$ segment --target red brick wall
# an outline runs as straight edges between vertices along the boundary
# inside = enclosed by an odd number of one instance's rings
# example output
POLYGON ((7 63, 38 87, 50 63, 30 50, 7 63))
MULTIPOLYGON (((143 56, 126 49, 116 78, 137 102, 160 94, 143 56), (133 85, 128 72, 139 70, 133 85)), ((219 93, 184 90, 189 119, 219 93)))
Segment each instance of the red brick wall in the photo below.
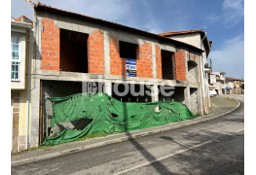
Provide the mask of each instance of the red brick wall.
POLYGON ((137 56, 138 54, 138 58, 136 62, 137 68, 137 77, 149 78, 153 78, 152 61, 152 44, 147 42, 143 43, 145 44, 139 46, 139 50, 137 56))
MULTIPOLYGON (((152 47, 151 43, 144 43, 143 45, 139 46, 139 48, 137 52, 137 58, 136 62, 137 68, 137 77, 146 78, 153 78, 152 65, 152 47)), ((112 36, 110 36, 110 52, 111 64, 110 71, 111 75, 117 75, 122 76, 126 75, 125 70, 126 69, 125 66, 126 61, 125 59, 120 57, 119 48, 119 41, 117 40, 112 36)))
POLYGON ((110 66, 110 74, 113 75, 117 75, 122 76, 126 75, 125 71, 126 67, 125 69, 126 60, 125 59, 120 57, 119 48, 119 41, 112 36, 110 36, 110 57, 111 61, 110 66))
POLYGON ((185 81, 186 79, 186 65, 185 56, 185 52, 184 50, 180 50, 176 52, 175 55, 175 70, 176 80, 178 80, 185 81))
POLYGON ((104 33, 101 31, 100 30, 96 30, 96 31, 90 34, 88 38, 88 73, 97 74, 104 74, 104 33))
POLYGON ((162 61, 161 54, 161 50, 158 44, 157 43, 155 47, 156 47, 155 51, 156 49, 156 63, 157 75, 157 79, 162 79, 162 61))
POLYGON ((60 54, 59 56, 60 50, 60 29, 55 26, 53 20, 45 18, 43 18, 42 21, 43 29, 41 39, 41 50, 42 62, 41 69, 52 70, 59 70, 60 68, 60 54))

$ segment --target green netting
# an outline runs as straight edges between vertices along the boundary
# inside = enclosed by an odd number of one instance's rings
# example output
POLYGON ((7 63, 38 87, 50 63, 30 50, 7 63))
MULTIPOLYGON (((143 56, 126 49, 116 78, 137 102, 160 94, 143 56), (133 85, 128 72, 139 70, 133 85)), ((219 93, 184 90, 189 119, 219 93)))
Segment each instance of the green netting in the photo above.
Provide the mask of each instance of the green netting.
POLYGON ((43 144, 44 145, 53 145, 73 141, 83 137, 97 134, 98 135, 117 133, 151 127, 194 118, 193 114, 190 111, 184 104, 177 102, 151 102, 147 103, 125 102, 121 102, 105 94, 97 94, 93 95, 83 94, 75 94, 67 97, 59 97, 47 98, 53 103, 53 115, 50 123, 52 127, 64 122, 70 122, 76 125, 80 122, 85 124, 84 128, 80 129, 67 127, 55 136, 45 138, 43 144))

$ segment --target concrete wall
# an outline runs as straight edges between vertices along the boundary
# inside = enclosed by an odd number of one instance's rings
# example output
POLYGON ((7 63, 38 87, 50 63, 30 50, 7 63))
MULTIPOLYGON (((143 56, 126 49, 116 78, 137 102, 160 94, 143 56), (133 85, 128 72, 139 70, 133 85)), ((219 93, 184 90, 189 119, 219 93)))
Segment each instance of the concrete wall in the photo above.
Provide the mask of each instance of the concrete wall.
POLYGON ((198 75, 197 77, 198 73, 198 72, 197 68, 194 68, 189 71, 188 72, 188 80, 191 82, 198 82, 198 77, 197 79, 198 75))
POLYGON ((190 110, 196 115, 200 114, 199 113, 198 100, 199 97, 198 96, 198 89, 194 88, 190 88, 190 105, 191 103, 190 108, 190 110))

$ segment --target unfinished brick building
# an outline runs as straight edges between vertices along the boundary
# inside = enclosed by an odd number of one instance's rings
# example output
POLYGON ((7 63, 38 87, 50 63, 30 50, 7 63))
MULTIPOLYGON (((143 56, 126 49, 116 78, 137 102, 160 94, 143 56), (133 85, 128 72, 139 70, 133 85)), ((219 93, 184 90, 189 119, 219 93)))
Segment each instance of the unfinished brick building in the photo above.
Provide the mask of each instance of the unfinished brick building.
POLYGON ((34 8, 35 12, 34 25, 35 47, 35 55, 31 67, 32 80, 31 85, 31 118, 30 147, 37 146, 49 133, 49 125, 46 117, 51 113, 49 108, 49 104, 44 104, 44 100, 48 97, 61 96, 65 96, 82 92, 82 82, 88 82, 93 81, 102 84, 102 89, 97 91, 102 91, 122 101, 140 102, 151 101, 178 101, 185 104, 196 114, 201 114, 205 113, 202 101, 202 82, 201 77, 203 70, 201 59, 203 50, 194 46, 178 41, 137 29, 111 22, 57 9, 41 4, 37 4, 34 8), (171 96, 164 96, 153 91, 151 95, 139 96, 133 96, 129 93, 124 96, 119 96, 113 90, 113 86, 118 84, 122 90, 122 85, 127 84, 143 85, 150 84, 152 88, 150 90, 165 86, 174 87, 174 94, 171 96), (136 66, 131 75, 127 74, 127 59, 132 59, 136 66))

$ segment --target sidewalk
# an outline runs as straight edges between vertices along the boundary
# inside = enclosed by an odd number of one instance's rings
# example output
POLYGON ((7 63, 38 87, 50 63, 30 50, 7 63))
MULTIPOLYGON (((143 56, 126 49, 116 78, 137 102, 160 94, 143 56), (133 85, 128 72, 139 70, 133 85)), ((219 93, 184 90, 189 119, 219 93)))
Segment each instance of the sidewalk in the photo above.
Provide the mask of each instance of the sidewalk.
POLYGON ((170 130, 199 123, 208 121, 228 114, 236 109, 240 106, 240 102, 234 99, 225 97, 213 97, 212 100, 212 106, 208 115, 201 116, 194 119, 180 122, 172 123, 156 127, 143 129, 129 132, 130 133, 123 133, 115 134, 103 137, 94 138, 86 140, 67 143, 49 147, 42 148, 34 150, 26 151, 19 153, 11 155, 12 166, 14 166, 41 160, 44 160, 59 156, 81 151, 98 147, 103 146, 114 143, 121 142, 130 138, 135 138, 148 135, 170 130))

